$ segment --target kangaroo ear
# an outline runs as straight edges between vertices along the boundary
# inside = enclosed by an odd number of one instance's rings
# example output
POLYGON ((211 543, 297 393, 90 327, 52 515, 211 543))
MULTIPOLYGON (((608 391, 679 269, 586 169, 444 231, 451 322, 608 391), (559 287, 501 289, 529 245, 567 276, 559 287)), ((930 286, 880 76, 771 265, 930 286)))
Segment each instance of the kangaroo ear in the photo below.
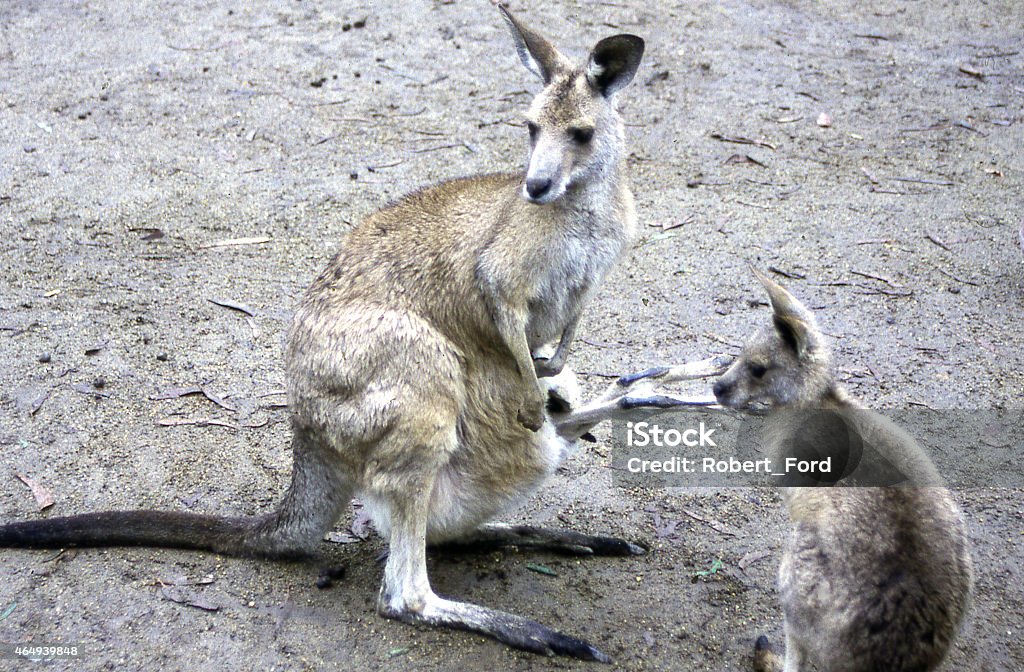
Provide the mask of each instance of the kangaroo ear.
POLYGON ((586 69, 586 76, 589 83, 606 97, 610 96, 628 84, 633 78, 638 68, 644 52, 645 45, 644 40, 634 35, 622 34, 603 39, 592 49, 586 69))
POLYGON ((776 314, 773 318, 773 324, 776 331, 788 347, 801 359, 814 350, 819 343, 820 339, 814 327, 796 317, 788 316, 780 316, 776 314))
POLYGON ((802 304, 795 296, 751 265, 751 270, 768 293, 774 314, 778 317, 794 317, 807 322, 814 323, 814 314, 802 304))
POLYGON ((755 268, 750 268, 767 291, 773 311, 773 323, 776 330, 785 343, 793 349, 798 356, 802 358, 817 348, 824 347, 824 339, 818 327, 813 313, 802 304, 796 297, 755 268))
POLYGON ((504 5, 499 4, 498 7, 510 29, 518 55, 526 68, 543 80, 545 84, 549 83, 557 72, 570 69, 571 65, 566 57, 562 54, 544 38, 515 19, 504 5))

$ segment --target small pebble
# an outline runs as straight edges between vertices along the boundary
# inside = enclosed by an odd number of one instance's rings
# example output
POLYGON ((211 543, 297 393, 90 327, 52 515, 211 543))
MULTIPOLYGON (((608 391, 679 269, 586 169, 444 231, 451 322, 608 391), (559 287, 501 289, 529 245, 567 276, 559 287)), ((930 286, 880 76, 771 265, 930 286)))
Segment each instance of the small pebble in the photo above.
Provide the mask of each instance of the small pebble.
POLYGON ((156 355, 156 360, 164 362, 169 360, 169 355, 165 352, 161 352, 156 355))
POLYGON ((94 380, 92 384, 94 388, 98 389, 102 389, 106 386, 106 382, 103 377, 99 377, 94 380))
POLYGON ((51 355, 48 353, 42 353, 38 358, 38 362, 45 364, 51 362, 51 355))

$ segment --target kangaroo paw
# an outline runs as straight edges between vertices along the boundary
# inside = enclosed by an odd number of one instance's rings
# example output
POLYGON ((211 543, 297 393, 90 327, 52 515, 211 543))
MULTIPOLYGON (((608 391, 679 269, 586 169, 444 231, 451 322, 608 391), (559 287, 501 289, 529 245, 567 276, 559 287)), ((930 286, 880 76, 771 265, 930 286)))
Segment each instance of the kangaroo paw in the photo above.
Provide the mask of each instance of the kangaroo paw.
POLYGON ((765 635, 760 635, 755 643, 753 658, 753 668, 754 672, 780 672, 783 668, 783 662, 782 658, 774 649, 765 635))
POLYGON ((398 608, 385 606, 380 609, 381 615, 411 623, 421 623, 470 631, 484 634, 515 648, 546 656, 558 655, 591 661, 609 663, 611 658, 584 640, 561 633, 530 619, 512 614, 467 603, 457 602, 430 595, 419 609, 398 608))
POLYGON ((442 545, 442 549, 478 551, 510 546, 538 549, 571 555, 628 556, 645 554, 648 550, 644 545, 613 537, 587 535, 569 530, 553 529, 524 525, 511 525, 496 523, 483 526, 467 536, 442 545))

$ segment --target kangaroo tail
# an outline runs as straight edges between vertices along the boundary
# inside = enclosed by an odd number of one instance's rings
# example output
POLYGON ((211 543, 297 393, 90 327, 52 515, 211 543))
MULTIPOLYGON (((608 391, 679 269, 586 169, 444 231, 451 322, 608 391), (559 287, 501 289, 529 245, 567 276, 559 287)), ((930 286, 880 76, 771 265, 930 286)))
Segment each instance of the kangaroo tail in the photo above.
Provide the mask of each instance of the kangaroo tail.
POLYGON ((57 548, 68 546, 145 546, 194 549, 226 553, 244 553, 245 538, 273 515, 256 518, 232 518, 177 512, 140 510, 136 511, 108 511, 42 520, 11 523, 0 527, 0 547, 57 548))
POLYGON ((351 489, 331 457, 331 453, 296 432, 293 438, 293 468, 291 484, 283 500, 273 513, 251 517, 226 517, 167 511, 108 511, 35 521, 18 522, 0 525, 0 547, 59 548, 70 546, 143 546, 207 550, 228 555, 286 557, 308 555, 345 509, 351 495, 351 489))

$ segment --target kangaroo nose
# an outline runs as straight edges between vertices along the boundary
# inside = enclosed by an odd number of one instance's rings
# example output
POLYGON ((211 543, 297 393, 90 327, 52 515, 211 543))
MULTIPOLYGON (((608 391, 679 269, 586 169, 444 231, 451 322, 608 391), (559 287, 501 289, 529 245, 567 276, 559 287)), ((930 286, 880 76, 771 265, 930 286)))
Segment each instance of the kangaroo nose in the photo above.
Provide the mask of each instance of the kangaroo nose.
POLYGON ((725 395, 728 390, 728 386, 721 380, 715 382, 713 386, 712 390, 717 400, 721 401, 723 396, 725 395))
POLYGON ((550 190, 552 183, 551 179, 547 178, 528 178, 526 181, 526 189, 527 193, 531 199, 536 200, 542 197, 550 190))

